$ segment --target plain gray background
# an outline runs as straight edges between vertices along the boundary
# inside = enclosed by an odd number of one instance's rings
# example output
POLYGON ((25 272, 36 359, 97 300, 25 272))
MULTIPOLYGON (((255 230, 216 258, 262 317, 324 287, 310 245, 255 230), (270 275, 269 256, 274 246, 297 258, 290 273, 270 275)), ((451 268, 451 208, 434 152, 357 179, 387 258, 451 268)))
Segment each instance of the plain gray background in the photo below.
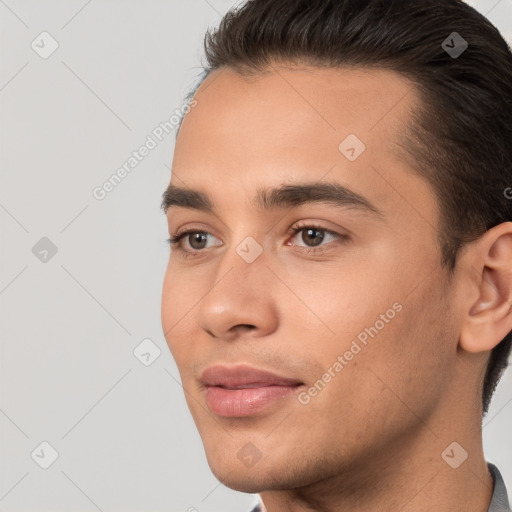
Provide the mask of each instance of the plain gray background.
MULTIPOLYGON (((159 208, 162 193, 169 181, 175 133, 168 134, 102 201, 93 197, 93 190, 104 183, 146 141, 146 137, 179 106, 201 70, 202 44, 205 28, 216 24, 233 3, 226 0, 53 0, 0 0, 1 63, 0 68, 0 221, 2 241, 0 256, 1 379, 0 392, 0 512, 34 511, 175 512, 195 509, 200 512, 249 510, 257 496, 234 492, 220 484, 209 470, 200 440, 186 405, 177 370, 164 339, 160 321, 161 288, 168 256, 166 220, 159 208), (52 462, 52 450, 41 442, 48 442, 59 455, 46 470, 40 466, 52 462), (138 359, 133 351, 146 339, 140 350, 145 355, 138 359), (42 58, 54 43, 59 45, 52 55, 42 58)), ((486 459, 497 464, 512 492, 512 372, 509 368, 500 385, 483 425, 486 459)), ((470 2, 496 25, 508 41, 512 43, 512 0, 470 2)))

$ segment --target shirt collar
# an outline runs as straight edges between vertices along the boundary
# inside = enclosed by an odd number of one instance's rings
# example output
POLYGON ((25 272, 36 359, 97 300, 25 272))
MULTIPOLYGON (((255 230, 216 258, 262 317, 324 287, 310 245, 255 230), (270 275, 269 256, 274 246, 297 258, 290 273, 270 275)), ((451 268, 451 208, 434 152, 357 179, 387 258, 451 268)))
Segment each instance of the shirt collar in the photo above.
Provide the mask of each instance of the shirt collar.
POLYGON ((490 472, 493 478, 494 482, 494 487, 490 505, 487 512, 510 512, 510 508, 508 500, 507 490, 501 474, 497 467, 490 463, 487 463, 490 472))

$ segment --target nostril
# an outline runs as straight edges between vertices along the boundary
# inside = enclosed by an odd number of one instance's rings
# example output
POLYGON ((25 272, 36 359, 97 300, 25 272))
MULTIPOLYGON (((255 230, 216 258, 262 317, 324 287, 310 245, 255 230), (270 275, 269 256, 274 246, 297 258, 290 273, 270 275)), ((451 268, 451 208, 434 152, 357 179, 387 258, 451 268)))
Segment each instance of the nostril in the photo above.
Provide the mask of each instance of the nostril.
POLYGON ((238 325, 234 327, 234 329, 251 330, 255 329, 257 327, 251 324, 238 324, 238 325))

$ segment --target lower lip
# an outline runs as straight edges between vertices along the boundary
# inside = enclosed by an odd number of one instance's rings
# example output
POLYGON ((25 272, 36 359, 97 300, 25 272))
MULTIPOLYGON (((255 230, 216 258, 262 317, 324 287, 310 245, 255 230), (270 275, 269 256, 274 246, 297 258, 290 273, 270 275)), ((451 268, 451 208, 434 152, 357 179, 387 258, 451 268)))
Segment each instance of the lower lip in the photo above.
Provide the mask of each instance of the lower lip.
POLYGON ((251 415, 263 409, 269 404, 295 393, 299 386, 280 386, 276 385, 253 388, 235 389, 225 389, 220 387, 212 386, 207 387, 206 394, 207 405, 214 414, 227 417, 242 417, 251 415))

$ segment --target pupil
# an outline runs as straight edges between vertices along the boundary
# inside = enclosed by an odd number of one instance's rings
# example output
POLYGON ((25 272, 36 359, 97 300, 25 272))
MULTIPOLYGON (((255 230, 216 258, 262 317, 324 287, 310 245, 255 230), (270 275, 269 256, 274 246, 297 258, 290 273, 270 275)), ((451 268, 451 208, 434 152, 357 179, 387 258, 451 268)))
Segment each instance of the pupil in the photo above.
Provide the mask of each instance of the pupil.
MULTIPOLYGON (((200 243, 205 241, 206 239, 206 234, 202 233, 196 233, 191 235, 193 241, 196 241, 200 243)), ((205 247, 196 247, 195 248, 194 243, 189 244, 195 249, 200 249, 205 247)), ((190 243, 190 238, 189 241, 190 243)))
POLYGON ((321 231, 317 229, 311 229, 311 228, 306 231, 302 233, 308 233, 305 235, 309 238, 306 240, 303 234, 303 240, 306 244, 309 240, 315 242, 313 245, 317 245, 321 243, 324 237, 321 235, 321 231), (318 243, 316 243, 315 240, 315 235, 316 235, 318 234, 321 236, 318 238, 318 243))

